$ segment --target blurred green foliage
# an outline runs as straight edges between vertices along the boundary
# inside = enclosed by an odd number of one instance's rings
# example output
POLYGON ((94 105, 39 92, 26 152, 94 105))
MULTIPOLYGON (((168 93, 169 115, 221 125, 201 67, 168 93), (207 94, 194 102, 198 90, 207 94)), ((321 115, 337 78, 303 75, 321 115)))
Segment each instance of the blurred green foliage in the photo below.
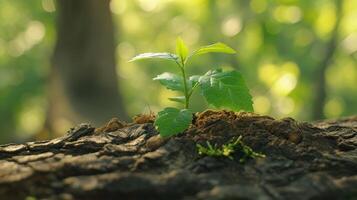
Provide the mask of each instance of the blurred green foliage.
POLYGON ((54 4, 50 1, 23 1, 19 0, 9 1, 0 0, 0 4, 0 142, 6 142, 15 140, 19 135, 25 137, 38 131, 42 128, 45 116, 46 103, 45 88, 45 80, 48 73, 51 53, 54 41, 54 21, 55 17, 54 13, 44 11, 45 5, 49 11, 54 10, 54 4))
MULTIPOLYGON (((327 100, 324 109, 325 117, 331 118, 356 114, 357 108, 357 1, 344 0, 341 15, 336 14, 336 0, 319 0, 309 1, 287 0, 147 0, 112 0, 111 7, 116 28, 117 45, 118 75, 126 103, 128 113, 132 115, 143 112, 156 111, 163 107, 173 105, 166 97, 176 95, 171 91, 166 90, 150 80, 158 73, 164 71, 176 72, 176 68, 169 62, 147 62, 146 67, 139 64, 126 62, 135 55, 147 51, 174 51, 174 38, 181 36, 192 48, 218 41, 226 43, 237 50, 237 56, 230 56, 214 54, 193 60, 189 69, 189 74, 201 74, 211 68, 221 67, 225 69, 235 68, 241 71, 254 97, 254 108, 257 113, 268 114, 277 117, 291 116, 301 120, 311 120, 316 70, 320 66, 337 19, 341 20, 338 32, 338 44, 331 64, 324 75, 326 79, 327 100)), ((24 1, 18 0, 6 1, 0 0, 0 142, 6 142, 25 134, 31 134, 40 130, 45 120, 46 104, 46 80, 49 71, 51 54, 55 39, 55 23, 56 7, 53 0, 24 1)), ((199 111, 205 107, 203 99, 197 95, 193 97, 192 107, 199 111)))

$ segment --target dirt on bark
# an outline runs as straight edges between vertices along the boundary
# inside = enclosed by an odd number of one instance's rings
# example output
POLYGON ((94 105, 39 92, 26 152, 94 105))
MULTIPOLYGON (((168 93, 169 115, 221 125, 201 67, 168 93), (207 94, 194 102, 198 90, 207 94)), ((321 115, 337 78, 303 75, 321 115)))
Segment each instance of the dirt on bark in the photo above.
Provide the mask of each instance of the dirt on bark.
POLYGON ((187 131, 171 138, 160 138, 152 123, 155 116, 137 116, 132 123, 125 123, 113 118, 107 125, 96 129, 87 124, 83 124, 69 131, 65 136, 48 141, 30 142, 23 144, 9 144, 0 146, 0 199, 24 199, 29 196, 38 199, 183 199, 189 200, 232 199, 264 200, 277 199, 357 199, 357 116, 335 120, 311 123, 299 122, 291 118, 277 120, 268 116, 262 116, 251 113, 207 110, 196 114, 190 127, 187 131), (238 136, 242 136, 242 141, 255 151, 265 154, 265 158, 250 159, 241 164, 238 159, 204 156, 198 154, 196 145, 210 143, 219 146, 238 136))

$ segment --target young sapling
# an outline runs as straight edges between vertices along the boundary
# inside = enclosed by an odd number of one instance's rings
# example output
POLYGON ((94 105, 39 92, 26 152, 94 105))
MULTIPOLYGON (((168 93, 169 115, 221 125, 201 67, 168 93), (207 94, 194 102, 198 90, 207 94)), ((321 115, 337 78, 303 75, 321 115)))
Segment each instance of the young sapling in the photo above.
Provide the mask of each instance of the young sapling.
POLYGON ((183 104, 183 108, 181 109, 170 107, 165 108, 159 112, 154 124, 157 128, 161 136, 165 137, 174 135, 183 131, 188 128, 192 120, 192 112, 189 108, 190 104, 190 99, 194 91, 199 88, 206 101, 217 108, 226 108, 235 111, 244 110, 249 111, 253 111, 252 103, 252 98, 243 78, 239 72, 234 70, 224 71, 221 69, 215 69, 209 71, 203 75, 196 75, 188 77, 186 71, 187 63, 192 57, 209 53, 219 53, 234 54, 237 52, 230 47, 222 43, 215 43, 211 45, 201 47, 189 54, 189 51, 181 38, 178 38, 176 42, 176 54, 164 52, 165 53, 146 53, 140 54, 131 59, 129 62, 146 59, 163 59, 175 62, 181 73, 180 75, 172 73, 165 72, 157 76, 153 79, 158 81, 168 89, 180 92, 184 95, 175 97, 170 97, 169 100, 183 104))

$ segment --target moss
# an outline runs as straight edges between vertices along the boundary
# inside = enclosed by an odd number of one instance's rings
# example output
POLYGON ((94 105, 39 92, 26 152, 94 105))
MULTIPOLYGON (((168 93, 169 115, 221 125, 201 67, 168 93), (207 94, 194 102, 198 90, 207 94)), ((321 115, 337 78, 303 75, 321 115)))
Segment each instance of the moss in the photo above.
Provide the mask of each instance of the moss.
POLYGON ((239 138, 232 138, 228 143, 224 144, 220 147, 214 146, 212 146, 208 140, 206 143, 206 147, 200 144, 196 145, 199 155, 215 157, 226 157, 232 160, 234 160, 234 158, 238 157, 240 162, 242 163, 251 158, 253 159, 258 158, 263 158, 266 156, 263 154, 255 152, 252 148, 246 145, 242 142, 242 136, 237 137, 239 138))

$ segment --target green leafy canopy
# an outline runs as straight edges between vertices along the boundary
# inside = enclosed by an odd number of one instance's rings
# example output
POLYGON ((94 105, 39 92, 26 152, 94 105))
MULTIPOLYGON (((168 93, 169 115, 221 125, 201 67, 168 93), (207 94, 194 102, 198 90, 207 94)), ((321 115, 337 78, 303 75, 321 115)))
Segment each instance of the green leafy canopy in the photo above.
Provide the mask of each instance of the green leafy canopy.
POLYGON ((224 71, 220 69, 212 70, 201 76, 197 75, 187 77, 186 70, 187 61, 192 57, 209 53, 221 53, 232 54, 236 53, 234 49, 222 43, 216 43, 198 48, 190 54, 189 50, 181 38, 177 38, 176 43, 176 54, 168 53, 146 53, 140 54, 131 59, 130 62, 132 61, 148 59, 161 59, 173 61, 176 63, 181 72, 181 75, 165 72, 157 76, 153 79, 158 81, 168 89, 180 92, 184 95, 169 98, 169 100, 183 104, 184 108, 181 109, 168 107, 159 112, 155 121, 155 125, 163 137, 170 136, 182 132, 189 127, 192 120, 193 113, 189 110, 189 103, 191 95, 197 88, 201 88, 201 93, 208 103, 218 108, 225 108, 237 111, 244 110, 249 111, 253 111, 252 102, 252 98, 241 74, 237 71, 224 71))

